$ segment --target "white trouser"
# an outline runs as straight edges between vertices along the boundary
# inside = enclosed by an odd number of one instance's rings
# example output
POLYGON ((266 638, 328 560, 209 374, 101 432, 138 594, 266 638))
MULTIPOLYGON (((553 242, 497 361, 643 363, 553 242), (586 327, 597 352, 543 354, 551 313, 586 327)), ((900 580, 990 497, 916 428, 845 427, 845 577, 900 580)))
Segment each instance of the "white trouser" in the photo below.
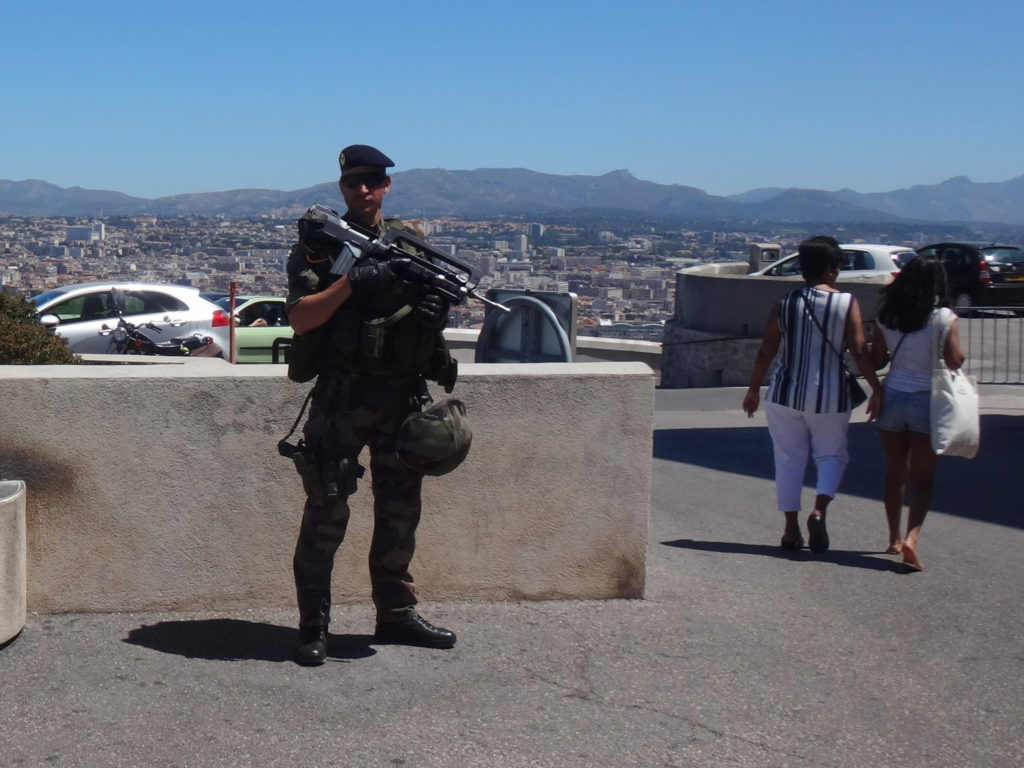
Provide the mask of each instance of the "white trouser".
POLYGON ((834 498, 848 461, 847 433, 851 412, 821 414, 797 410, 768 401, 765 405, 766 419, 773 443, 776 479, 777 503, 780 511, 800 511, 804 476, 809 454, 813 457, 817 469, 816 493, 834 498))

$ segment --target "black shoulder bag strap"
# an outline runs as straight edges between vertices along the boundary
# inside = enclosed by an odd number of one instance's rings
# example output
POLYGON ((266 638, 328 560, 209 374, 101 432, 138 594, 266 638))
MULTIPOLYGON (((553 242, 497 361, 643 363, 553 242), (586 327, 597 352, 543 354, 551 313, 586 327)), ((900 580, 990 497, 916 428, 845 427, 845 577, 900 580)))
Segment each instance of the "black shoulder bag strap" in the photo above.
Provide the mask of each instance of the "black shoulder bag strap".
POLYGON ((902 333, 901 337, 894 350, 890 353, 889 357, 889 361, 890 369, 895 359, 896 354, 903 342, 906 337, 906 333, 902 333))

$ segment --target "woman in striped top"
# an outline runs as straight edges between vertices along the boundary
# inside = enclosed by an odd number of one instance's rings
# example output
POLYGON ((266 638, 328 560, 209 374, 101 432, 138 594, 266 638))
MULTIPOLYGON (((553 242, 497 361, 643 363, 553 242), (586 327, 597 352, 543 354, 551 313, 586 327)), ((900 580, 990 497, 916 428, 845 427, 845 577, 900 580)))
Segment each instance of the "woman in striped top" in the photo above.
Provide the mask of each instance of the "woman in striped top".
POLYGON ((766 398, 766 418, 773 443, 778 507, 785 515, 785 526, 780 545, 786 551, 803 547, 799 516, 803 478, 809 456, 813 457, 817 472, 815 505, 807 521, 810 549, 817 553, 828 551, 829 541, 825 520, 827 509, 838 488, 847 463, 847 430, 852 408, 847 383, 844 349, 848 350, 872 391, 866 407, 869 421, 880 411, 882 391, 866 346, 859 303, 852 294, 839 292, 834 286, 844 257, 835 238, 819 235, 799 244, 799 260, 806 285, 784 296, 772 307, 742 408, 752 418, 760 403, 759 387, 781 345, 782 355, 771 377, 766 398))

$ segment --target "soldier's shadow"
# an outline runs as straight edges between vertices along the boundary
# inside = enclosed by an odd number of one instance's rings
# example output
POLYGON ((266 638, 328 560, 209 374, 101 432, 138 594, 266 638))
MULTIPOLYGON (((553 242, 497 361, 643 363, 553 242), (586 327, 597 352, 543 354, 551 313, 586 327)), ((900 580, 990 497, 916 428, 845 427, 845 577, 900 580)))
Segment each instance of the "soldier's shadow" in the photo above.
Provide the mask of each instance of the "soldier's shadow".
MULTIPOLYGON (((291 661, 298 632, 293 628, 229 618, 163 621, 131 630, 123 642, 189 658, 228 661, 250 660, 276 662, 291 661)), ((373 656, 377 651, 371 646, 373 635, 328 635, 327 659, 346 661, 373 656)))

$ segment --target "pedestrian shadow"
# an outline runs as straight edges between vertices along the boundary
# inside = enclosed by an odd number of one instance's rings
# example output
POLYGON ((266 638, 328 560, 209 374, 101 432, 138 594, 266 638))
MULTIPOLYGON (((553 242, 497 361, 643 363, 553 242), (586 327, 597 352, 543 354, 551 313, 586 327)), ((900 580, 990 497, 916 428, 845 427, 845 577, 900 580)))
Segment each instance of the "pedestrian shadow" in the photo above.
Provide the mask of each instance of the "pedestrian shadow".
MULTIPOLYGON (((974 459, 939 457, 931 510, 961 517, 1024 529, 1024 506, 1008 503, 1012 491, 1008 485, 1024 465, 1024 441, 1020 440, 1024 416, 1000 414, 982 414, 981 419, 981 439, 979 452, 974 459)), ((736 428, 655 429, 653 437, 653 458, 766 479, 774 479, 772 442, 766 426, 736 428)), ((839 489, 839 496, 848 495, 874 500, 881 504, 885 466, 876 425, 861 421, 850 424, 848 435, 849 462, 839 489)), ((814 464, 810 461, 804 485, 814 488, 814 464)))
MULTIPOLYGON (((257 661, 284 662, 292 660, 292 653, 297 637, 297 631, 293 628, 230 618, 163 621, 131 630, 123 642, 148 648, 164 653, 180 655, 188 658, 227 661, 253 660, 257 661)), ((327 660, 351 660, 369 657, 377 653, 371 646, 373 635, 328 635, 327 660)))
POLYGON ((699 541, 691 539, 678 539, 670 541, 662 541, 662 545, 699 551, 772 557, 795 561, 818 562, 826 562, 831 564, 869 570, 908 573, 912 571, 899 561, 876 556, 883 554, 863 551, 843 550, 832 549, 822 554, 815 554, 806 549, 791 552, 783 551, 778 545, 750 544, 735 542, 711 541, 699 541))

